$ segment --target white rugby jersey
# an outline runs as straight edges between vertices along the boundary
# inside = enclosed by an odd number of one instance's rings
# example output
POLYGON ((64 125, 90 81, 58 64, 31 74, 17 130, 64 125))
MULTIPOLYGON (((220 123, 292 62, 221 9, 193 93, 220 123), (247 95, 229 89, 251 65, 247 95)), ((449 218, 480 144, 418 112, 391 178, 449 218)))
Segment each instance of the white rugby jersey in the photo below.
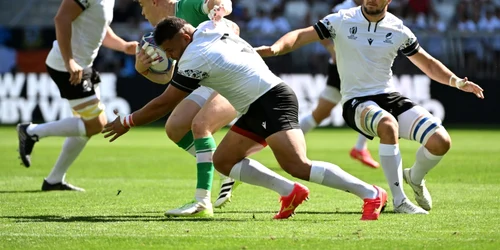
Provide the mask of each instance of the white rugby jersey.
POLYGON ((186 92, 192 92, 201 85, 212 88, 227 99, 240 114, 245 114, 252 103, 272 88, 283 81, 273 73, 270 70, 263 60, 246 41, 235 35, 233 31, 225 25, 218 24, 216 27, 212 21, 207 21, 200 24, 194 34, 192 42, 189 44, 178 62, 178 70, 171 83, 174 86, 186 92))
MULTIPOLYGON (((77 4, 79 4, 83 11, 72 23, 72 27, 71 46, 74 60, 83 68, 91 67, 95 58, 97 57, 98 51, 107 32, 107 28, 111 23, 113 16, 113 11, 115 0, 75 0, 77 4)), ((46 60, 46 64, 52 68, 57 70, 66 72, 65 66, 58 44, 57 40, 53 42, 53 46, 46 60)))
POLYGON ((342 103, 352 98, 385 93, 395 92, 396 90, 392 81, 392 72, 391 68, 399 49, 404 55, 411 56, 418 52, 420 47, 416 37, 403 23, 400 19, 390 13, 386 14, 385 18, 377 22, 370 22, 364 17, 360 6, 346 10, 342 10, 337 13, 328 15, 324 19, 319 21, 314 27, 321 39, 331 38, 335 42, 336 52, 336 61, 341 81, 341 87, 342 103))
MULTIPOLYGON (((357 4, 352 0, 345 0, 345 1, 341 3, 336 5, 332 10, 333 13, 335 13, 341 10, 345 9, 349 9, 357 6, 357 4)), ((331 64, 333 64, 333 60, 331 57, 329 60, 330 65, 331 64)))

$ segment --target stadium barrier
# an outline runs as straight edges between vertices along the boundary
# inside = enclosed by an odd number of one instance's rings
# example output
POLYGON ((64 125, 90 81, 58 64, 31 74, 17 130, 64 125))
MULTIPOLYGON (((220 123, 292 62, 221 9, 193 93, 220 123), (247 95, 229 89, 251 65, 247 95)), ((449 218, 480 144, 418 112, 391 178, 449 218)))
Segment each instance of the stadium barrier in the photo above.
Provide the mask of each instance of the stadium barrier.
MULTIPOLYGON (((485 89, 486 100, 481 100, 470 94, 431 81, 427 76, 420 74, 399 74, 394 77, 395 84, 399 91, 429 110, 446 124, 479 124, 500 125, 500 117, 495 109, 500 106, 500 98, 496 98, 500 92, 500 84, 497 79, 473 79, 485 89)), ((66 101, 60 98, 57 87, 46 73, 8 73, 0 76, 0 124, 15 124, 19 122, 48 122, 73 115, 66 101)), ((165 89, 165 85, 158 85, 150 82, 142 76, 137 76, 129 78, 121 78, 112 73, 102 73, 100 86, 101 98, 106 106, 106 112, 110 120, 114 119, 113 109, 118 109, 120 113, 126 114, 140 108, 150 100, 159 95, 165 89)), ((281 74, 282 79, 294 89, 300 102, 300 115, 308 114, 315 106, 319 95, 325 86, 326 76, 322 74, 281 74)), ((329 118, 320 125, 337 127, 344 126, 340 107, 336 107, 329 118)))

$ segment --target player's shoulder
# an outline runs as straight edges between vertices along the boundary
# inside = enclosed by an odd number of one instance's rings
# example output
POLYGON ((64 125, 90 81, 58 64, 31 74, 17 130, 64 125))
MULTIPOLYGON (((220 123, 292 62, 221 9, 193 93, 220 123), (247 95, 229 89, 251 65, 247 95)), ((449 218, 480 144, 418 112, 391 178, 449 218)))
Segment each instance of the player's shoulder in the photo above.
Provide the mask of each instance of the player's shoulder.
POLYGON ((402 20, 393 14, 389 12, 387 12, 385 17, 384 20, 384 21, 388 27, 389 26, 390 28, 403 33, 405 31, 405 27, 403 21, 404 20, 402 20))
POLYGON ((234 24, 235 23, 231 21, 223 18, 222 20, 217 23, 211 20, 205 21, 199 24, 196 28, 198 32, 197 33, 199 34, 195 34, 195 38, 197 35, 201 36, 209 34, 210 36, 215 33, 221 34, 228 33, 233 33, 232 24, 234 24))
POLYGON ((354 8, 342 9, 337 12, 337 13, 340 18, 344 20, 355 19, 359 19, 359 18, 361 14, 361 7, 352 7, 354 8))
POLYGON ((202 22, 195 28, 198 30, 204 31, 208 30, 215 29, 215 26, 213 21, 209 20, 202 22))

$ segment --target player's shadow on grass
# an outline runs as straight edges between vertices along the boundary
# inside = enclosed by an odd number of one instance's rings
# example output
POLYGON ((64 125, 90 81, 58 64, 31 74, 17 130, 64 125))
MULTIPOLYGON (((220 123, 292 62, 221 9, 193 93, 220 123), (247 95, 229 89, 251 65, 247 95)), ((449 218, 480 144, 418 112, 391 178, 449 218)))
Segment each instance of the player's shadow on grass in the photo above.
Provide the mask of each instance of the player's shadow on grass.
POLYGON ((39 190, 0 190, 0 194, 10 194, 27 193, 38 193, 42 192, 42 191, 38 189, 39 190))
MULTIPOLYGON (((296 211, 297 214, 321 215, 327 215, 344 214, 348 215, 353 214, 362 214, 362 212, 358 211, 296 211)), ((222 210, 223 211, 217 211, 217 213, 226 214, 273 214, 277 212, 278 211, 246 211, 230 210, 226 211, 222 210)), ((394 213, 391 211, 386 211, 383 213, 394 213)))
POLYGON ((247 221, 251 219, 245 218, 238 219, 230 218, 172 218, 166 217, 161 214, 157 216, 133 215, 119 215, 97 216, 68 216, 48 215, 26 216, 0 216, 1 219, 10 219, 15 220, 16 223, 25 223, 48 222, 68 223, 75 222, 102 223, 117 222, 150 222, 159 221, 157 222, 166 221, 181 221, 186 222, 191 221, 195 222, 200 221, 213 221, 222 222, 226 221, 231 222, 238 221, 247 221))

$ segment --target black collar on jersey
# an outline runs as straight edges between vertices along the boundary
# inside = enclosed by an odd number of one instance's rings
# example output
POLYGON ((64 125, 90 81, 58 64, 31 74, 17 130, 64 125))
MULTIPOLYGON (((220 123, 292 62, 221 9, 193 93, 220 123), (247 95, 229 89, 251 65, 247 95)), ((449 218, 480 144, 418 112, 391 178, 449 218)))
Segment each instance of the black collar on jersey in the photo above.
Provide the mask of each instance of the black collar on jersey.
MULTIPOLYGON (((369 25, 368 28, 368 32, 370 32, 371 22, 365 15, 362 8, 364 7, 361 6, 360 10, 364 18, 368 21, 369 25)), ((377 27, 379 23, 380 22, 384 19, 387 14, 386 12, 386 15, 385 15, 379 20, 375 23, 374 32, 376 32, 377 27)))

